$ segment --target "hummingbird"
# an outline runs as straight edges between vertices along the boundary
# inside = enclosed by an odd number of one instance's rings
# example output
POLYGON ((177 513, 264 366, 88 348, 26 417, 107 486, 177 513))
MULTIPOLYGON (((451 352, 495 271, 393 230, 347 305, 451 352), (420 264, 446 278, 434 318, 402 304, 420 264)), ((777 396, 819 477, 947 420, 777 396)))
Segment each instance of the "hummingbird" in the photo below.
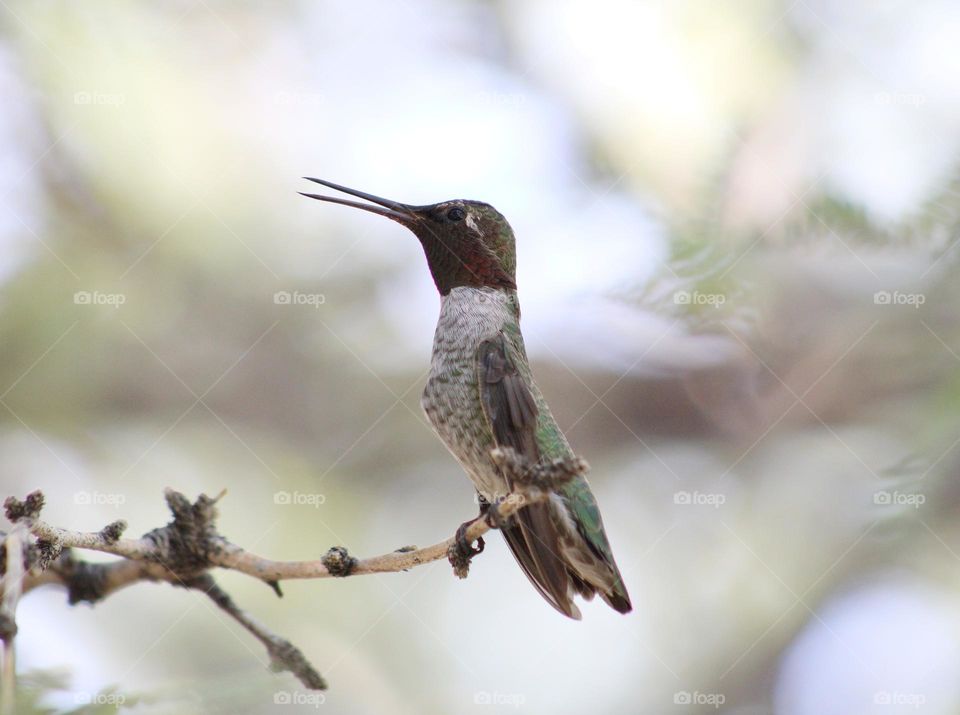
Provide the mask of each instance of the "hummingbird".
MULTIPOLYGON (((504 216, 486 202, 456 199, 429 205, 404 204, 316 178, 303 178, 364 201, 300 192, 305 196, 378 214, 406 226, 419 240, 442 303, 432 349, 431 370, 420 402, 434 431, 467 473, 478 492, 482 516, 512 491, 508 480, 490 453, 499 448, 510 448, 533 465, 575 457, 532 376, 519 323, 520 313, 515 279, 516 257, 514 232, 504 216)), ((617 612, 627 613, 633 609, 605 532, 598 505, 585 476, 579 474, 554 488, 546 500, 524 506, 509 519, 497 524, 519 565, 540 594, 559 612, 578 621, 582 616, 573 598, 578 595, 590 601, 596 593, 617 612)), ((469 554, 480 553, 481 543, 477 549, 463 543, 469 554)), ((461 540, 467 521, 457 534, 461 540)))

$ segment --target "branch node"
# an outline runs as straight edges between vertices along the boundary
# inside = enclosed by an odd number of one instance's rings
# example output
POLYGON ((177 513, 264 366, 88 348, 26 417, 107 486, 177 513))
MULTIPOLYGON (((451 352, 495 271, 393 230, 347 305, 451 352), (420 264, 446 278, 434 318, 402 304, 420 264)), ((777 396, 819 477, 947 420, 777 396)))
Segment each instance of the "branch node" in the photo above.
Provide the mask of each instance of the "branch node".
POLYGON ((85 562, 73 559, 71 553, 67 552, 61 562, 61 568, 68 594, 68 604, 73 605, 83 602, 93 604, 106 597, 109 592, 108 584, 109 564, 85 562))
POLYGON ((350 556, 346 548, 342 546, 334 546, 329 549, 326 554, 322 557, 321 562, 330 574, 335 577, 346 577, 350 575, 355 568, 358 562, 356 558, 350 556))
POLYGON ((462 580, 468 577, 471 559, 484 551, 485 543, 482 536, 476 536, 477 547, 473 548, 472 541, 468 536, 468 531, 478 522, 479 518, 471 520, 460 525, 450 546, 447 551, 447 558, 453 569, 455 575, 462 580))
POLYGON ((7 643, 12 642, 16 635, 18 630, 18 628, 14 618, 10 615, 0 611, 0 641, 7 643))
POLYGON ((108 544, 115 544, 122 536, 127 527, 127 522, 124 520, 116 520, 103 528, 100 532, 100 537, 108 544))
POLYGON ((37 539, 35 545, 38 551, 37 565, 44 572, 52 563, 58 559, 63 551, 63 546, 61 541, 56 541, 41 539, 37 539))
POLYGON ((314 668, 299 649, 287 640, 278 638, 267 643, 267 649, 271 659, 271 669, 275 672, 289 671, 295 675, 306 688, 313 690, 326 690, 328 686, 321 674, 314 668))
POLYGON ((459 544, 455 541, 449 548, 447 552, 447 557, 457 578, 463 579, 468 578, 471 559, 473 554, 469 554, 463 550, 459 544))
POLYGON ((544 463, 533 463, 523 455, 508 447, 498 447, 491 450, 490 454, 492 459, 505 475, 510 483, 526 488, 540 489, 549 491, 554 489, 589 470, 589 465, 582 457, 574 456, 560 458, 544 463))
POLYGON ((193 504, 180 492, 167 488, 164 492, 166 501, 173 515, 173 520, 165 526, 148 532, 143 538, 154 545, 154 552, 147 554, 146 558, 162 565, 185 580, 201 573, 213 565, 211 557, 223 540, 216 530, 214 523, 217 516, 215 505, 219 497, 211 498, 202 493, 193 504))
POLYGON ((12 523, 15 523, 22 519, 29 519, 36 518, 40 513, 44 505, 44 494, 39 490, 35 490, 27 495, 22 502, 15 497, 11 496, 4 501, 4 506, 6 518, 12 523))

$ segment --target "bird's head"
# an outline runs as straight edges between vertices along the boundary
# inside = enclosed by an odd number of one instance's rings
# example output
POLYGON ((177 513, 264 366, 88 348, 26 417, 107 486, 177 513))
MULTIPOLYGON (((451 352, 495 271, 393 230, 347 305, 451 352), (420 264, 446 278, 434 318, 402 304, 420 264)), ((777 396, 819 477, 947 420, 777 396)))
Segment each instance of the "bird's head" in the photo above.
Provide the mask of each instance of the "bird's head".
POLYGON ((454 288, 463 286, 515 289, 515 244, 513 231, 505 218, 489 204, 468 200, 450 200, 435 204, 418 206, 400 203, 315 178, 305 177, 314 182, 335 190, 363 199, 368 203, 309 193, 302 194, 315 199, 357 208, 388 217, 407 227, 418 237, 425 253, 430 271, 440 294, 445 295, 454 288))

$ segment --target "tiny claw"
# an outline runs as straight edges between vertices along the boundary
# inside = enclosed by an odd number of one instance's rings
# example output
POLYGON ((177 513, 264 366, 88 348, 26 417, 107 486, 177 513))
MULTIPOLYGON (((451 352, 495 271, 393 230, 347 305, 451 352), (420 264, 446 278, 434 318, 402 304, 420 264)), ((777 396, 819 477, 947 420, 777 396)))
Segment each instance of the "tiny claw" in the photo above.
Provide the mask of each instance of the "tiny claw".
POLYGON ((472 544, 467 538, 466 533, 469 528, 475 521, 468 521, 460 525, 457 530, 456 535, 457 549, 468 559, 483 552, 485 547, 485 543, 482 536, 477 538, 476 542, 477 546, 474 548, 472 544))
POLYGON ((476 547, 468 540, 466 533, 475 520, 471 520, 463 523, 458 527, 453 544, 448 551, 448 560, 459 578, 466 578, 472 558, 483 552, 485 547, 484 539, 480 536, 476 540, 476 547))

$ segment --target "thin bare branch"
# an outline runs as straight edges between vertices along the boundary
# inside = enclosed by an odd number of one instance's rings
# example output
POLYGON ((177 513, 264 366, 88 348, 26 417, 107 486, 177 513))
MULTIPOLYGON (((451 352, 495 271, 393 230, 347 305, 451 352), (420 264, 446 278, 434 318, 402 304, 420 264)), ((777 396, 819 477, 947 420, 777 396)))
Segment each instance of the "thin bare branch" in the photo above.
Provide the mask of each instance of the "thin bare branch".
POLYGON ((23 589, 24 573, 24 545, 29 535, 23 525, 15 524, 13 529, 6 536, 3 542, 5 555, 2 585, 2 602, 0 602, 0 639, 3 643, 2 662, 2 672, 0 672, 0 714, 5 715, 12 715, 15 711, 16 672, 15 663, 15 639, 17 632, 16 613, 19 600, 23 589))
POLYGON ((13 542, 18 551, 19 576, 11 576, 11 537, 7 536, 7 573, 3 582, 4 605, 11 601, 14 610, 18 596, 42 585, 58 585, 67 588, 69 603, 96 602, 124 587, 142 581, 164 581, 178 586, 202 591, 265 646, 274 669, 291 671, 308 689, 325 689, 325 681, 299 649, 240 608, 208 572, 217 567, 241 572, 267 583, 281 596, 279 581, 290 579, 316 579, 402 571, 445 558, 449 559, 457 576, 466 577, 471 557, 480 551, 470 547, 497 524, 508 522, 522 507, 545 499, 557 485, 588 469, 578 457, 534 466, 511 450, 496 449, 490 453, 514 490, 489 510, 486 517, 466 522, 456 536, 424 548, 406 546, 386 554, 363 559, 352 557, 344 546, 332 546, 320 560, 276 561, 249 552, 221 535, 216 528, 216 506, 223 493, 213 498, 201 494, 194 503, 175 490, 165 489, 165 498, 174 518, 171 522, 136 539, 122 538, 127 523, 117 520, 97 532, 77 532, 51 525, 39 518, 45 498, 35 491, 21 501, 10 496, 5 502, 6 515, 21 536, 13 542), (90 550, 115 555, 123 560, 110 563, 90 563, 76 558, 73 550, 90 550))

